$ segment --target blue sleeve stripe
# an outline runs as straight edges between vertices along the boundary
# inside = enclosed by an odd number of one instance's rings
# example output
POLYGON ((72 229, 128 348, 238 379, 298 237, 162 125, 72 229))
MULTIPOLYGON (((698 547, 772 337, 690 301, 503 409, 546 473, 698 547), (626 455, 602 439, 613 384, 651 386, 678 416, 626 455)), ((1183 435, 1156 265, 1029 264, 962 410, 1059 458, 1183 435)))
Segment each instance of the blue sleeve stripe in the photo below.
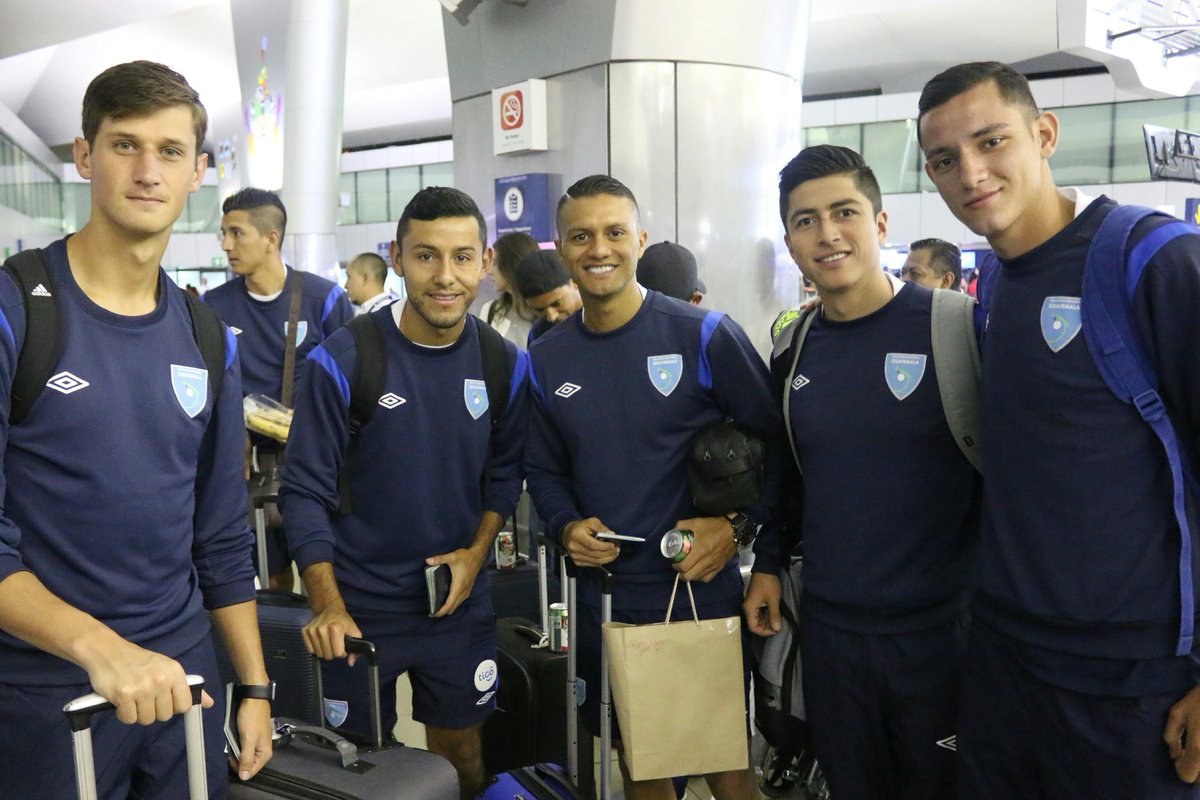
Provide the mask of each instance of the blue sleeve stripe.
POLYGON ((510 382, 510 392, 508 400, 508 407, 511 408, 515 397, 527 375, 530 372, 529 367, 529 362, 527 353, 518 349, 516 362, 510 382))
POLYGON ((536 377, 536 373, 533 367, 531 358, 526 354, 528 374, 533 392, 540 401, 544 403, 545 399, 544 393, 536 377))
POLYGON ((349 408, 350 400, 350 387, 347 379, 334 359, 323 346, 319 345, 309 352, 307 358, 319 364, 330 376, 334 381, 345 403, 349 408))
POLYGON ((6 315, 0 310, 0 329, 7 333, 11 343, 12 343, 14 350, 16 349, 15 336, 6 315))
POLYGON ((725 315, 721 312, 715 311, 709 311, 704 318, 701 329, 700 338, 700 349, 698 375, 698 381, 703 389, 712 390, 712 372, 707 352, 707 348, 717 326, 725 315))
POLYGON ((328 318, 340 297, 346 293, 341 286, 334 284, 327 296, 325 300, 321 319, 323 324, 328 318))
POLYGON ((1160 226, 1141 239, 1131 251, 1127 262, 1126 283, 1127 298, 1132 299, 1145 266, 1163 246, 1178 236, 1190 234, 1200 234, 1200 228, 1182 221, 1168 223, 1160 226))
POLYGON ((225 370, 228 371, 236 361, 237 357, 237 336, 225 325, 226 343, 226 349, 225 370))

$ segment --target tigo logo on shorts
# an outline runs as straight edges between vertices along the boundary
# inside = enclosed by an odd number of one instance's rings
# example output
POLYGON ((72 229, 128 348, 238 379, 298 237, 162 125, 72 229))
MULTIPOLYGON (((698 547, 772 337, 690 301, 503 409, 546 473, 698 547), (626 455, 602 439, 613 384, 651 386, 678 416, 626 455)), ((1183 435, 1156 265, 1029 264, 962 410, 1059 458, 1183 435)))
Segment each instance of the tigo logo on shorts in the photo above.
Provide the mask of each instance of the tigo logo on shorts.
POLYGON ((496 662, 490 658, 481 662, 475 670, 474 683, 476 689, 481 692, 487 691, 494 687, 496 683, 498 675, 498 670, 496 662))

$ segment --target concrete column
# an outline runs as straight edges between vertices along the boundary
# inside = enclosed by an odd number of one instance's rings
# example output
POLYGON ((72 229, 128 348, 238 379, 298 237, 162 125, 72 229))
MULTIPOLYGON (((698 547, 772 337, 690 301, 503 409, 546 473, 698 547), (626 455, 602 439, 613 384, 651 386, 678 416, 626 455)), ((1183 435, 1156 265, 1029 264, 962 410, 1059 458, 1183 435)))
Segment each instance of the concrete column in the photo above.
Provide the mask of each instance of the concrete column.
POLYGON ((530 172, 559 174, 563 188, 589 173, 608 173, 628 184, 638 198, 650 242, 673 240, 693 251, 709 292, 703 305, 728 312, 744 326, 762 352, 769 349, 769 325, 778 311, 798 303, 799 275, 783 247, 776 188, 778 171, 800 147, 800 99, 810 0, 655 0, 531 0, 524 6, 484 1, 463 25, 446 13, 443 18, 454 112, 455 185, 472 195, 494 224, 494 178, 530 172), (547 80, 549 151, 493 156, 491 137, 491 89, 532 78, 547 80))

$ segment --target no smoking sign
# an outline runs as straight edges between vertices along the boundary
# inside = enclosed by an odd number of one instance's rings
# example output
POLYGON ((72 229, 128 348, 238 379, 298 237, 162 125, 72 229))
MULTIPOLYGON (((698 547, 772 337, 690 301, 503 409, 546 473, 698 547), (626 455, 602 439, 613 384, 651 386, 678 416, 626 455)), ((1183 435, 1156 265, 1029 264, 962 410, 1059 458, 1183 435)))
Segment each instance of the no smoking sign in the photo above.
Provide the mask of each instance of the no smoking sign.
POLYGON ((522 91, 516 90, 502 95, 500 102, 501 124, 502 130, 513 130, 521 127, 524 119, 523 109, 524 105, 522 91))

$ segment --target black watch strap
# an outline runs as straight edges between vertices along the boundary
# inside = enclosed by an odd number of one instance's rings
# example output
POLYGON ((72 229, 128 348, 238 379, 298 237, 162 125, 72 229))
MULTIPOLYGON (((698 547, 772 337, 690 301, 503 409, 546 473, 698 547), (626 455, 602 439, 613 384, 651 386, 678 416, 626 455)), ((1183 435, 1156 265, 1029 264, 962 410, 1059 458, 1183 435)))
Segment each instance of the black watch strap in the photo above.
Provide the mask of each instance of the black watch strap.
POLYGON ((261 700, 274 701, 275 697, 276 685, 274 681, 264 684, 236 684, 233 689, 235 699, 239 701, 245 699, 257 699, 261 700))
POLYGON ((757 532, 757 526, 753 520, 746 514, 739 512, 735 512, 727 515, 729 521, 733 530, 734 537, 736 544, 740 547, 744 547, 750 544, 754 539, 757 532))

